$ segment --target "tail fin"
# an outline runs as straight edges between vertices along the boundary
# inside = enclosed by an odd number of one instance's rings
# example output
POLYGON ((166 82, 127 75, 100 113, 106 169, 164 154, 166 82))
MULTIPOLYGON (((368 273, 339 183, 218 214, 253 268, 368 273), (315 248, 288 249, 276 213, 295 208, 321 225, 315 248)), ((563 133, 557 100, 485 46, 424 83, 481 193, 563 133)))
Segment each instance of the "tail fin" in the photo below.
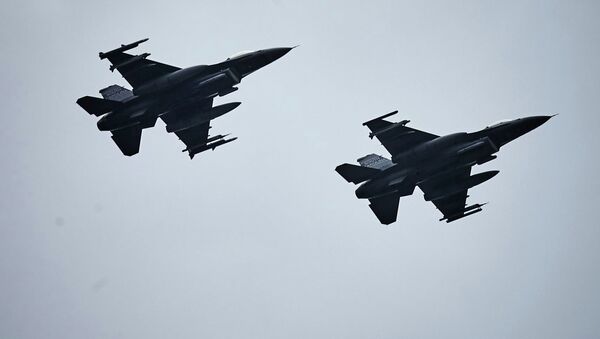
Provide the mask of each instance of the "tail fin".
POLYGON ((104 99, 106 99, 121 102, 133 96, 133 92, 123 87, 116 85, 112 85, 100 90, 100 93, 104 99))
POLYGON ((111 100, 103 99, 89 96, 85 96, 77 99, 77 104, 90 114, 97 116, 100 116, 104 114, 112 111, 119 107, 121 104, 120 102, 111 100))
POLYGON ((335 170, 347 181, 356 184, 360 183, 364 181, 368 180, 381 171, 377 169, 359 166, 345 163, 341 165, 337 166, 335 170))
POLYGON ((379 155, 374 154, 370 154, 356 160, 361 166, 369 168, 375 168, 373 169, 383 170, 392 166, 393 166, 393 162, 390 160, 379 155))

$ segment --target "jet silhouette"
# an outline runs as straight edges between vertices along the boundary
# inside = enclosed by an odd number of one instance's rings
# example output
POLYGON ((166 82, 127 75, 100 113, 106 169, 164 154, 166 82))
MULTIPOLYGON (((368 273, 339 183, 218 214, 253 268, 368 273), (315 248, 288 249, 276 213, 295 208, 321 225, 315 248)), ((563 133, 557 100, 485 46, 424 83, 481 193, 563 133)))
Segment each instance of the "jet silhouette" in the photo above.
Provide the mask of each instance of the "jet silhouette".
POLYGON ((129 90, 115 84, 99 91, 103 98, 87 96, 78 99, 77 103, 90 114, 101 117, 97 124, 99 131, 110 131, 113 139, 124 155, 130 156, 138 153, 141 141, 142 129, 153 127, 159 117, 165 122, 167 132, 176 134, 186 147, 183 151, 187 151, 191 159, 196 154, 238 139, 236 138, 225 139, 227 135, 216 135, 209 138, 210 121, 231 111, 241 104, 236 102, 213 106, 213 99, 218 96, 223 96, 238 90, 236 86, 246 76, 282 57, 293 48, 275 48, 239 53, 222 62, 211 65, 199 65, 183 69, 148 59, 149 53, 134 55, 124 53, 149 39, 143 39, 100 54, 100 59, 107 59, 111 62, 110 71, 118 70, 133 89, 129 90))
POLYGON ((378 155, 372 154, 358 159, 360 166, 349 164, 338 165, 335 170, 347 181, 356 184, 362 184, 355 190, 358 199, 369 199, 370 207, 381 223, 386 225, 396 221, 400 197, 411 195, 417 185, 423 191, 425 200, 432 202, 443 215, 440 221, 451 222, 481 211, 484 204, 480 203, 466 206, 467 190, 494 177, 499 171, 489 171, 471 175, 471 168, 475 165, 480 165, 495 159, 497 153, 502 146, 540 126, 551 118, 551 116, 536 116, 500 122, 473 133, 457 133, 444 136, 440 136, 407 127, 408 119, 394 124, 383 119, 398 113, 395 111, 364 123, 371 131, 369 138, 377 137, 392 156, 391 160, 378 155))

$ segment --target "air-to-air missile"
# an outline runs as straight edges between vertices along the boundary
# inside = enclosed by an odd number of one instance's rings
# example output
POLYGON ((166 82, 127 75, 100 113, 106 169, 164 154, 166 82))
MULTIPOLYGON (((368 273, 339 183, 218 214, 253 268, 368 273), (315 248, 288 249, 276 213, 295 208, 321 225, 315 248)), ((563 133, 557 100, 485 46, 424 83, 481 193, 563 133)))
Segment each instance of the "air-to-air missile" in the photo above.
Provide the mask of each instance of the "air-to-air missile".
POLYGON ((149 38, 145 38, 129 44, 122 44, 121 47, 116 48, 107 52, 100 52, 99 55, 100 59, 104 59, 116 53, 122 52, 135 48, 140 44, 149 40, 149 38))
POLYGON ((215 150, 217 147, 233 141, 237 140, 237 136, 229 139, 223 139, 230 134, 220 135, 208 138, 205 142, 187 148, 181 151, 184 152, 189 152, 191 159, 197 154, 205 151, 210 149, 215 150))
POLYGON ((445 219, 447 223, 451 222, 482 211, 481 207, 487 204, 488 203, 483 203, 479 204, 475 204, 465 207, 462 213, 456 213, 447 217, 442 217, 444 218, 439 219, 439 221, 444 221, 445 219))

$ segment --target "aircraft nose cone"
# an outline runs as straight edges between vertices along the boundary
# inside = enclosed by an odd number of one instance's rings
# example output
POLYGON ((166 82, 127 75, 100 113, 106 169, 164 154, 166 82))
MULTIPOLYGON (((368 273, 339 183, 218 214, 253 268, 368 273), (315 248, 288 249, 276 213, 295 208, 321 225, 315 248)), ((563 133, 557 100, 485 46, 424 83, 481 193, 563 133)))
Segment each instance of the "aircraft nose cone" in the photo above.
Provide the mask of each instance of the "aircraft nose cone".
POLYGON ((534 117, 530 117, 526 118, 528 124, 531 130, 532 130, 540 126, 549 120, 552 116, 532 116, 534 117))
POLYGON ((290 51, 296 47, 282 47, 278 48, 273 48, 265 50, 264 49, 264 54, 269 63, 270 63, 282 57, 290 51))

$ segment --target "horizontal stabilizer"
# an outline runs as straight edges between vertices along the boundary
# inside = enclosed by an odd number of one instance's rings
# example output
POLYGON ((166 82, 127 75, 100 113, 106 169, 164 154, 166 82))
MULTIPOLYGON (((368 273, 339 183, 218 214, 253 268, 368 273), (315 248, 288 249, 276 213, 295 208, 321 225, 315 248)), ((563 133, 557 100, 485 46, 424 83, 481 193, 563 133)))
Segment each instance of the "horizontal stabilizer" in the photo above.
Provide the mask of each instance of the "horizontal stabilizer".
POLYGON ((345 163, 341 165, 337 166, 335 170, 347 181, 356 184, 360 183, 367 180, 380 173, 380 170, 373 168, 359 166, 345 163))
POLYGON ((133 126, 129 127, 112 132, 112 138, 124 155, 131 156, 138 153, 140 146, 142 133, 142 129, 138 124, 133 126))
POLYGON ((77 104, 79 105, 86 111, 91 115, 100 116, 107 113, 112 111, 119 107, 121 103, 116 101, 110 100, 94 97, 89 96, 85 96, 77 99, 77 104))
POLYGON ((397 220, 397 216, 399 205, 400 195, 395 193, 394 193, 368 200, 371 202, 369 206, 373 212, 381 223, 387 225, 392 223, 397 220))
POLYGON ((110 51, 106 52, 100 52, 99 55, 100 59, 104 59, 112 55, 132 49, 136 47, 140 44, 150 39, 146 38, 145 39, 139 40, 135 42, 128 44, 123 44, 119 47, 110 51))

